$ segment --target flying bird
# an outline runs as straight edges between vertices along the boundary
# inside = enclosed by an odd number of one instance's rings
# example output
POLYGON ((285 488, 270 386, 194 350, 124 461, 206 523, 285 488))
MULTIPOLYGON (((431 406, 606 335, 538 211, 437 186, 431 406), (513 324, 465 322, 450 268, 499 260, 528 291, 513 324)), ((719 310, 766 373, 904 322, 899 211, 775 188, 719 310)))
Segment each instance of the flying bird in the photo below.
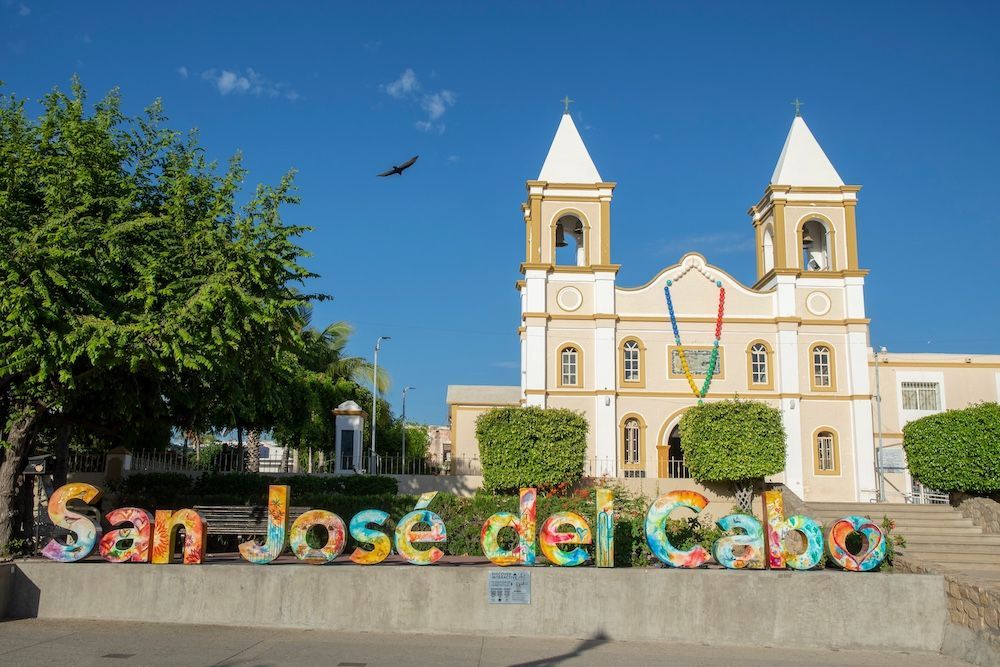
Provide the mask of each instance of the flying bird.
POLYGON ((377 174, 378 177, 385 177, 393 175, 402 175, 403 171, 412 166, 418 159, 419 155, 418 154, 400 165, 394 166, 389 170, 377 174))

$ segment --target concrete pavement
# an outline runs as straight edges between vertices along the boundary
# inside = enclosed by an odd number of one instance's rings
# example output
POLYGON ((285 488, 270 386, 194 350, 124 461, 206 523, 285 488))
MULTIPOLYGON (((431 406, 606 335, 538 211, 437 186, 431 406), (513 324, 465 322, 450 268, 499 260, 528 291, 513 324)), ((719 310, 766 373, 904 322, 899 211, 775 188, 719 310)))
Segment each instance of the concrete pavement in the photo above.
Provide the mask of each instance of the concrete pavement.
POLYGON ((212 665, 264 667, 274 665, 329 665, 337 667, 374 667, 382 665, 428 665, 541 667, 545 665, 661 665, 703 667, 739 665, 743 667, 835 667, 957 667, 969 664, 937 654, 917 652, 793 649, 640 642, 615 642, 599 638, 587 640, 407 634, 344 633, 315 630, 271 629, 97 621, 67 621, 29 619, 0 622, 0 665, 72 664, 85 665, 212 665))

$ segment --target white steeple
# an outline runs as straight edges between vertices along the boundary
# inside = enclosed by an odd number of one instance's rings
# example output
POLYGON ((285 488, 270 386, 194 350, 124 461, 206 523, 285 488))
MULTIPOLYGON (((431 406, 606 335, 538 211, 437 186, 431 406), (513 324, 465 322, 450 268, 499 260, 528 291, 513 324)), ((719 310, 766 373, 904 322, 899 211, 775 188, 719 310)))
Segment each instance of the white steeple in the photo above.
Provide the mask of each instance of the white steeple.
POLYGON ((603 182, 569 113, 564 113, 537 180, 555 183, 590 184, 603 182))
POLYGON ((793 186, 811 186, 836 187, 843 186, 844 183, 800 115, 795 116, 770 182, 774 184, 793 186))

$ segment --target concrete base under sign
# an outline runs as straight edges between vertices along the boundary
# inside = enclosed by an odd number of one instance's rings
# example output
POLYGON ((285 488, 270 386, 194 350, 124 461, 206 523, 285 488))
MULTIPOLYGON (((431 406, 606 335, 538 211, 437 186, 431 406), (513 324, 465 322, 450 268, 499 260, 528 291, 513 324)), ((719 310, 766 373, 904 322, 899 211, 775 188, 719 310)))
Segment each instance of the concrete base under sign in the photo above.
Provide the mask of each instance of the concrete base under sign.
POLYGON ((201 566, 24 561, 0 567, 0 605, 6 600, 5 616, 53 619, 91 619, 359 631, 512 635, 690 642, 737 645, 940 650, 947 621, 947 602, 943 577, 934 575, 701 570, 563 568, 531 568, 531 605, 491 604, 488 599, 489 567, 398 566, 213 564, 201 566))

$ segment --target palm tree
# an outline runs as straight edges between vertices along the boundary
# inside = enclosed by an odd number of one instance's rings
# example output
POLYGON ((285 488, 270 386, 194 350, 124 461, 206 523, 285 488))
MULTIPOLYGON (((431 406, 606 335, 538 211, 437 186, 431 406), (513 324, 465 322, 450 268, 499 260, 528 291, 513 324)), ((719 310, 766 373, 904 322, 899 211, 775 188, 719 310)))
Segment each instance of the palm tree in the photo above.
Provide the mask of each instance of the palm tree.
MULTIPOLYGON (((363 357, 345 356, 344 351, 354 329, 349 323, 342 321, 332 323, 321 331, 311 327, 312 313, 311 305, 301 305, 299 309, 299 316, 302 323, 300 334, 303 339, 305 351, 304 365, 310 370, 325 373, 336 379, 345 378, 364 386, 371 386, 374 368, 371 362, 363 357)), ((377 378, 378 390, 383 393, 389 389, 391 381, 384 369, 380 367, 377 378)))

